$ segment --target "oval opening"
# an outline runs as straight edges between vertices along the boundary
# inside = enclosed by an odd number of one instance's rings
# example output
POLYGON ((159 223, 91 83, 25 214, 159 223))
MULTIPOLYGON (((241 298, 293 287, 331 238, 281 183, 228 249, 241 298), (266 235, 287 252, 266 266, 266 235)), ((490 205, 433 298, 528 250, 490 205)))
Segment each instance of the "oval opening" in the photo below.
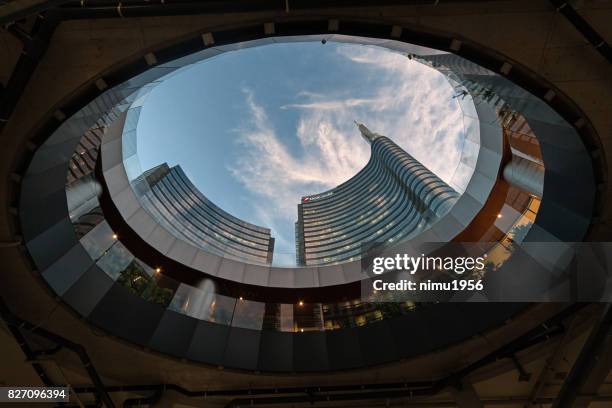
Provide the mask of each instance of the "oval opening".
MULTIPOLYGON (((398 199, 384 183, 377 187, 373 178, 361 190, 376 189, 375 194, 351 194, 346 200, 372 200, 371 206, 355 205, 346 207, 345 212, 361 212, 356 218, 365 228, 355 229, 334 210, 303 208, 336 193, 367 165, 372 155, 370 143, 364 139, 354 121, 363 123, 376 133, 386 136, 459 194, 465 190, 473 171, 478 148, 478 130, 466 116, 476 116, 472 98, 447 76, 405 51, 338 41, 304 41, 248 47, 225 53, 189 66, 161 80, 140 103, 136 126, 137 168, 129 176, 133 181, 145 173, 158 173, 155 183, 168 172, 168 185, 147 193, 162 200, 185 201, 178 197, 187 193, 195 197, 180 207, 166 202, 163 211, 150 206, 151 212, 175 234, 197 246, 232 258, 281 266, 325 265, 359 259, 358 248, 366 238, 395 241, 415 236, 435 221, 412 225, 397 205, 383 204, 398 199), (196 218, 196 228, 177 229, 169 212, 186 212, 181 221, 196 218), (322 215, 319 220, 309 219, 316 210, 322 215), (211 234, 222 236, 211 244, 211 234), (311 223, 300 228, 299 222, 311 223), (475 134, 466 140, 468 131, 475 134)), ((439 51, 418 47, 423 55, 437 55, 439 51)))

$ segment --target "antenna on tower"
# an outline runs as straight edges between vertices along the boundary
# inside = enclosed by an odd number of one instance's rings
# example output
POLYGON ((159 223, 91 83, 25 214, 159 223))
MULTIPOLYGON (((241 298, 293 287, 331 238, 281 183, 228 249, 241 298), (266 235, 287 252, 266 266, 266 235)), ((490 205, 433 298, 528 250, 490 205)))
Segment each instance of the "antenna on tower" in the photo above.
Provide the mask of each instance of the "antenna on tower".
POLYGON ((371 143, 377 138, 382 136, 369 130, 365 125, 354 120, 354 121, 365 140, 371 143))

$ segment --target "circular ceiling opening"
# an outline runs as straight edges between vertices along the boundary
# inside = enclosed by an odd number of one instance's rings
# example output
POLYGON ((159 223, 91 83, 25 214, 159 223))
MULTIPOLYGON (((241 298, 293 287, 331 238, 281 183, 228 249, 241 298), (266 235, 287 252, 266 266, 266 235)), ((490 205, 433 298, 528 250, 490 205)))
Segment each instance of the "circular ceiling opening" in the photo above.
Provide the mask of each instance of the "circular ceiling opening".
MULTIPOLYGON (((375 132, 385 135, 459 193, 464 192, 472 171, 458 171, 465 145, 466 129, 463 115, 474 110, 473 102, 437 70, 400 52, 377 46, 337 42, 310 41, 269 44, 225 53, 187 67, 159 82, 142 103, 137 126, 137 147, 141 170, 145 172, 165 163, 170 167, 178 166, 184 175, 207 200, 238 219, 270 229, 274 238, 273 263, 277 265, 294 265, 296 261, 296 224, 302 199, 333 189, 350 179, 366 166, 371 156, 370 145, 362 138, 354 120, 362 122, 375 132)), ((430 54, 438 54, 436 50, 426 50, 430 54)))

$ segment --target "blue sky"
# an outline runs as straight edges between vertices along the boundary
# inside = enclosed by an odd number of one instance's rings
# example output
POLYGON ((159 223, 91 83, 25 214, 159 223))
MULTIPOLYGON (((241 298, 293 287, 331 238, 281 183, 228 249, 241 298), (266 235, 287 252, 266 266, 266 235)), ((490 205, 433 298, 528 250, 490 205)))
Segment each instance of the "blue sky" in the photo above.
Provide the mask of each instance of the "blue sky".
POLYGON ((138 153, 143 170, 164 162, 179 164, 194 183, 207 197, 230 213, 252 223, 270 227, 276 239, 275 257, 288 253, 287 259, 293 259, 294 243, 293 225, 300 197, 329 189, 348 179, 366 164, 369 157, 369 147, 359 134, 352 120, 364 122, 371 130, 388 136, 445 180, 450 181, 459 162, 463 138, 462 115, 450 85, 441 74, 402 55, 375 47, 346 44, 312 42, 269 45, 230 52, 192 66, 158 85, 147 98, 138 124, 138 153))

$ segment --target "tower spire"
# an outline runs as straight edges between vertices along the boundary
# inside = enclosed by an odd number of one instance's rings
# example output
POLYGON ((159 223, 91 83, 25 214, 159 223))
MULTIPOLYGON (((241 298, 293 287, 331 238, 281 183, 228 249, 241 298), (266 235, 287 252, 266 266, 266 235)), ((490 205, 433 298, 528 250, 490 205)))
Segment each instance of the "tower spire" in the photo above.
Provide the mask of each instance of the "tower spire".
POLYGON ((364 124, 360 123, 355 120, 354 122, 358 128, 361 133, 362 137, 371 144, 375 139, 382 136, 378 134, 369 130, 364 124))

